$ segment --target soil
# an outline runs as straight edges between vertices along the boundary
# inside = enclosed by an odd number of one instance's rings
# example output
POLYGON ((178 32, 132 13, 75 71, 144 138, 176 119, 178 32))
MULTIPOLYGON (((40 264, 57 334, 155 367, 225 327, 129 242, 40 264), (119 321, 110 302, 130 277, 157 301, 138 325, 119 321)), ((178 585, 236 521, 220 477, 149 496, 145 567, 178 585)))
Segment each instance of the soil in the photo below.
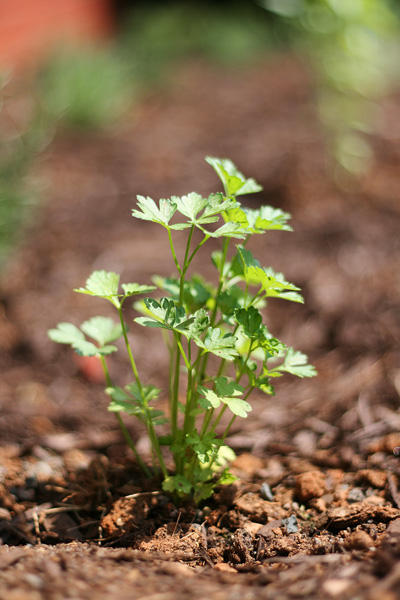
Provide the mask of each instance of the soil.
MULTIPOLYGON (((400 96, 392 96, 381 103, 376 135, 371 139, 376 159, 358 183, 335 179, 326 164, 323 135, 316 114, 312 82, 297 60, 287 55, 269 59, 242 72, 191 62, 177 67, 166 90, 144 99, 121 126, 103 134, 58 134, 38 168, 48 187, 42 209, 22 248, 12 257, 2 280, 0 312, 0 435, 0 600, 145 598, 163 600, 177 598, 254 599, 325 598, 393 600, 400 597, 400 288, 398 280, 400 257, 398 182, 400 96), (255 396, 250 417, 236 424, 227 442, 238 454, 232 470, 239 479, 201 506, 175 506, 155 481, 144 481, 124 444, 112 415, 107 412, 102 378, 96 362, 76 358, 64 347, 51 343, 45 332, 63 319, 78 323, 108 307, 73 292, 96 267, 121 272, 123 280, 147 283, 154 272, 166 275, 173 271, 162 237, 155 234, 152 225, 129 218, 136 193, 158 198, 195 190, 206 195, 217 188, 216 178, 203 159, 206 154, 230 157, 246 175, 255 177, 265 188, 256 202, 278 206, 292 214, 294 233, 274 232, 257 238, 253 251, 263 264, 275 267, 303 289, 305 306, 271 301, 266 315, 272 332, 308 354, 320 373, 314 380, 280 379, 276 397, 255 396)), ((141 351, 138 361, 143 378, 165 388, 166 362, 158 337, 141 328, 132 332, 141 351)), ((143 430, 134 422, 127 423, 143 455, 150 451, 143 430)), ((118 357, 109 361, 113 374, 122 384, 128 376, 126 363, 118 357)))

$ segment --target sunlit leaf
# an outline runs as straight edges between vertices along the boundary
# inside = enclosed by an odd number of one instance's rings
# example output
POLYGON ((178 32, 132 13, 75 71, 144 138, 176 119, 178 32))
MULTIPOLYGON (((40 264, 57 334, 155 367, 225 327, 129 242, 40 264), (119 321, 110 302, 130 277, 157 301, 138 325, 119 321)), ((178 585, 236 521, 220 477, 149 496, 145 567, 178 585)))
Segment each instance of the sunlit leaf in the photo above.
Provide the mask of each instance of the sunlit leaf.
POLYGON ((139 294, 147 294, 155 290, 155 286, 147 285, 141 285, 137 283, 123 283, 121 286, 123 290, 125 296, 128 297, 139 294))
POLYGON ((222 400, 228 407, 232 413, 243 418, 247 418, 247 413, 251 411, 252 409, 251 405, 243 399, 237 398, 236 397, 228 398, 224 397, 222 400))
POLYGON ((82 323, 81 328, 84 333, 96 341, 101 347, 116 340, 122 336, 122 328, 120 324, 116 324, 110 317, 96 316, 82 323))
POLYGON ((52 341, 63 344, 72 344, 78 341, 83 341, 85 338, 84 334, 80 330, 80 329, 71 323, 66 322, 62 322, 57 325, 57 328, 51 329, 48 331, 48 335, 52 341))
POLYGON ((77 354, 84 356, 107 355, 113 353, 118 349, 115 346, 104 344, 97 346, 91 342, 86 340, 83 332, 76 326, 70 323, 63 322, 63 323, 58 324, 57 328, 49 330, 48 334, 51 340, 56 342, 70 345, 77 354))
POLYGON ((243 332, 247 337, 251 338, 255 337, 262 323, 262 317, 258 310, 255 307, 251 306, 248 308, 242 308, 235 310, 235 319, 238 324, 242 326, 243 332))
POLYGON ((97 270, 92 273, 86 282, 86 287, 74 290, 74 291, 103 298, 110 298, 118 295, 119 280, 120 276, 114 272, 108 272, 104 270, 97 270))
POLYGON ((235 348, 236 337, 231 334, 223 334, 220 328, 210 328, 207 331, 204 341, 197 337, 194 339, 197 345, 207 351, 227 360, 233 360, 236 355, 238 354, 235 348))
POLYGON ((166 226, 168 225, 176 210, 177 206, 171 199, 159 199, 159 207, 152 198, 138 195, 137 198, 137 205, 140 210, 134 209, 132 211, 132 216, 143 220, 150 221, 166 226))
POLYGON ((234 381, 229 381, 227 377, 223 376, 219 376, 215 381, 216 386, 218 393, 222 396, 239 396, 243 393, 244 389, 243 387, 234 381))
POLYGON ((157 300, 150 298, 145 298, 144 303, 147 309, 154 317, 140 317, 133 319, 138 323, 144 326, 168 329, 182 332, 194 321, 194 317, 187 318, 183 307, 178 305, 172 300, 168 298, 161 298, 159 302, 157 300))
POLYGON ((287 352, 285 356, 283 364, 278 366, 273 369, 274 371, 287 372, 302 378, 307 377, 314 377, 317 373, 315 367, 312 365, 308 364, 308 357, 300 351, 297 351, 292 348, 288 348, 287 352))
POLYGON ((241 173, 230 159, 224 159, 209 157, 204 158, 208 164, 213 167, 224 185, 224 186, 229 196, 235 196, 258 192, 262 190, 262 187, 252 178, 248 179, 241 173))

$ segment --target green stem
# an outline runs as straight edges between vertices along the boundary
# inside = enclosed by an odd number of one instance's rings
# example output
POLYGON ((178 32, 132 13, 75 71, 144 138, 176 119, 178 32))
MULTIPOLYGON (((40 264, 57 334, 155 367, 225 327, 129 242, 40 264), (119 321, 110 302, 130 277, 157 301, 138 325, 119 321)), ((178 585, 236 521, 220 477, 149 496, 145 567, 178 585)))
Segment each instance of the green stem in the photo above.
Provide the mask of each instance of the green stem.
POLYGON ((188 258, 190 249, 191 242, 193 235, 195 227, 193 224, 192 226, 189 233, 185 251, 184 259, 184 263, 182 271, 183 276, 186 273, 187 269, 190 264, 190 259, 188 262, 188 258))
POLYGON ((139 377, 138 371, 127 335, 127 331, 122 312, 122 307, 118 307, 118 311, 122 330, 125 343, 134 377, 137 384, 142 401, 146 418, 146 424, 151 443, 156 455, 162 472, 165 478, 169 476, 163 459, 158 439, 154 427, 148 407, 148 405, 143 392, 143 387, 139 377))
MULTIPOLYGON (((176 348, 175 353, 175 362, 174 369, 171 369, 170 386, 170 408, 171 430, 174 439, 176 439, 178 431, 178 410, 180 375, 180 367, 181 355, 184 359, 188 370, 190 370, 190 365, 188 365, 186 357, 181 344, 181 334, 174 335, 176 348)), ((168 229, 171 250, 176 267, 180 276, 179 289, 179 297, 178 301, 179 305, 183 305, 185 274, 189 265, 187 259, 190 250, 190 246, 194 230, 194 224, 190 230, 186 246, 183 267, 181 268, 177 259, 173 243, 170 229, 168 229)))
POLYGON ((227 408, 228 408, 227 404, 224 404, 219 413, 217 417, 212 426, 210 431, 215 431, 215 430, 219 423, 227 408))
POLYGON ((233 415, 224 433, 221 438, 222 442, 224 442, 229 433, 232 426, 237 416, 238 415, 233 415))
POLYGON ((170 228, 168 227, 167 229, 170 246, 173 258, 175 264, 179 274, 181 275, 182 273, 182 271, 177 258, 173 242, 170 228))
MULTIPOLYGON (((121 416, 119 413, 114 413, 123 435, 126 442, 132 451, 135 457, 138 464, 146 476, 146 477, 150 478, 153 476, 147 466, 141 458, 121 416)), ((112 387, 112 383, 108 368, 104 356, 100 354, 100 359, 104 373, 106 381, 108 387, 112 387)))
MULTIPOLYGON (((195 418, 190 414, 194 407, 192 404, 194 395, 193 394, 193 383, 192 368, 189 364, 186 397, 186 402, 183 429, 182 436, 184 440, 186 434, 190 432, 193 429, 195 418)), ((188 353, 189 357, 189 362, 191 357, 191 347, 189 341, 188 353)))
POLYGON ((250 340, 250 344, 246 357, 243 362, 240 370, 236 377, 236 383, 239 383, 242 376, 247 363, 250 357, 251 353, 253 349, 253 344, 254 340, 250 340))
POLYGON ((122 330, 125 344, 133 373, 134 377, 139 389, 141 396, 143 396, 142 384, 141 383, 136 365, 131 348, 127 335, 127 331, 122 312, 122 307, 118 307, 118 312, 120 320, 122 330))
POLYGON ((186 269, 186 271, 195 256, 200 249, 203 245, 210 237, 209 235, 205 235, 205 236, 203 239, 197 246, 193 251, 188 260, 186 269))
MULTIPOLYGON (((224 281, 223 274, 226 261, 227 254, 229 246, 230 240, 229 238, 224 238, 223 243, 223 248, 220 268, 219 277, 219 283, 216 294, 214 307, 211 315, 210 322, 210 327, 214 326, 215 321, 218 310, 218 304, 224 281)), ((198 370, 198 375, 197 380, 201 382, 203 380, 209 358, 209 353, 206 353, 203 357, 198 370)))
POLYGON ((192 368, 189 359, 187 358, 181 343, 181 335, 175 333, 175 339, 181 355, 184 361, 188 371, 190 372, 192 368))

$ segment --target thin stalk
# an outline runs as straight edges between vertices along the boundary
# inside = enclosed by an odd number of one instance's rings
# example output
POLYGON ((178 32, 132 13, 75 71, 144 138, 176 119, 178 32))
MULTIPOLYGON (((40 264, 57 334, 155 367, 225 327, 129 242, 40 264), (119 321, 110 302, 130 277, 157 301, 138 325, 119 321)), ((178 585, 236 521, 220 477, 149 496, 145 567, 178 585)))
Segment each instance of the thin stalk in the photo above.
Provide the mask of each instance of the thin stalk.
POLYGON ((173 258, 175 264, 179 274, 181 275, 182 273, 182 271, 177 258, 173 242, 170 228, 168 227, 167 229, 170 246, 173 258))
POLYGON ((182 271, 183 276, 185 274, 190 263, 190 259, 188 262, 188 258, 190 249, 191 242, 193 235, 195 227, 193 224, 192 226, 189 233, 185 251, 183 268, 182 271))
MULTIPOLYGON (((191 367, 190 362, 187 358, 181 343, 182 336, 179 334, 175 334, 174 337, 176 347, 175 362, 174 370, 172 376, 172 393, 170 403, 171 426, 172 436, 176 439, 178 432, 178 405, 179 397, 180 375, 181 357, 182 357, 188 370, 189 375, 191 376, 191 367)), ((196 226, 192 225, 188 237, 185 250, 183 267, 181 268, 177 260, 173 244, 170 230, 168 230, 171 249, 176 267, 180 276, 179 289, 179 305, 183 306, 185 275, 189 266, 193 256, 189 257, 190 247, 195 227, 196 226)), ((179 472, 182 460, 175 456, 175 462, 179 472)))
POLYGON ((224 404, 222 408, 220 409, 219 413, 210 430, 211 431, 215 431, 215 430, 218 425, 228 406, 227 404, 224 404))
POLYGON ((181 337, 180 334, 175 334, 176 340, 176 342, 182 357, 184 361, 188 371, 190 372, 192 368, 190 362, 191 361, 187 358, 182 346, 180 338, 181 337))
MULTIPOLYGON (((224 281, 223 279, 223 275, 227 254, 230 241, 230 238, 224 238, 223 243, 223 248, 220 268, 219 277, 219 284, 217 289, 213 311, 211 315, 210 322, 210 327, 214 326, 215 321, 218 309, 218 305, 219 297, 221 293, 224 281)), ((209 357, 209 353, 206 353, 203 357, 202 362, 199 367, 197 380, 200 381, 204 378, 204 374, 206 370, 209 357)))
MULTIPOLYGON (((171 430, 173 436, 175 440, 178 432, 178 407, 179 395, 180 373, 181 356, 186 357, 181 344, 181 335, 178 334, 174 335, 175 345, 175 361, 174 368, 170 370, 170 408, 171 430)), ((185 280, 184 277, 188 266, 187 259, 189 253, 192 236, 193 236, 194 226, 191 226, 186 246, 183 267, 181 268, 177 259, 173 243, 170 229, 168 229, 169 238, 172 255, 177 269, 180 276, 179 289, 179 305, 183 305, 184 285, 185 280)), ((173 358, 171 353, 171 364, 172 366, 173 358)))
POLYGON ((152 446, 155 452, 162 472, 164 477, 168 477, 168 473, 162 456, 159 443, 150 414, 148 410, 148 405, 143 392, 143 387, 140 380, 137 368, 127 335, 126 325, 124 321, 121 306, 118 310, 119 315, 124 339, 130 362, 134 377, 137 384, 144 408, 146 417, 146 423, 148 432, 152 446))
MULTIPOLYGON (((119 413, 114 413, 123 435, 126 442, 132 451, 135 457, 138 464, 146 476, 146 477, 150 478, 153 476, 147 466, 141 458, 121 416, 119 413)), ((108 387, 112 387, 112 383, 107 365, 104 356, 100 354, 100 359, 101 363, 104 373, 106 381, 108 387)))
POLYGON ((221 438, 222 442, 224 442, 229 433, 232 426, 237 416, 238 415, 233 415, 224 433, 221 438))
MULTIPOLYGON (((174 371, 173 367, 174 363, 174 352, 176 351, 176 347, 171 347, 170 350, 169 373, 168 378, 168 382, 169 398, 171 399, 173 398, 174 382, 174 371)), ((173 408, 173 404, 171 400, 169 403, 170 421, 172 434, 175 436, 176 430, 174 427, 176 428, 176 421, 174 417, 173 408)))
MULTIPOLYGON (((184 421, 182 435, 184 439, 186 433, 189 433, 192 429, 192 423, 194 424, 195 418, 190 414, 192 410, 193 390, 193 385, 192 366, 188 370, 188 375, 186 395, 186 401, 184 421)), ((189 341, 188 353, 189 357, 189 362, 191 357, 191 350, 190 343, 189 341)))
POLYGON ((205 235, 205 236, 203 239, 197 246, 193 251, 189 258, 187 262, 187 267, 188 267, 197 253, 203 245, 210 237, 209 235, 205 235))
MULTIPOLYGON (((224 405, 224 406, 221 411, 213 425, 211 431, 214 431, 218 425, 228 405, 224 405)), ((227 436, 232 425, 237 416, 238 415, 233 415, 233 416, 221 438, 223 442, 227 436)), ((254 388, 250 387, 248 391, 245 395, 243 399, 243 400, 247 400, 247 399, 254 388)))

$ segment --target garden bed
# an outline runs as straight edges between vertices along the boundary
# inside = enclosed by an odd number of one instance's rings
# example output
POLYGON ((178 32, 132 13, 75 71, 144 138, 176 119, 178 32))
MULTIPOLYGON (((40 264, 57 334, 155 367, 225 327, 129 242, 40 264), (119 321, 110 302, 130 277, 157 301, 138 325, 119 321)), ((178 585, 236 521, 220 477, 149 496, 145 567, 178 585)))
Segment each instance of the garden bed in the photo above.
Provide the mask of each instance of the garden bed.
MULTIPOLYGON (((398 161, 400 146, 390 124, 400 120, 400 101, 395 96, 382 104, 380 131, 373 143, 377 157, 359 187, 348 184, 347 191, 333 184, 325 164, 322 136, 313 105, 313 89, 306 75, 294 58, 285 55, 242 72, 217 70, 198 63, 183 64, 173 76, 168 90, 143 102, 120 129, 102 136, 79 135, 59 136, 49 150, 41 172, 52 184, 41 217, 26 239, 26 245, 11 260, 2 284, 0 321, 1 407, 1 500, 0 599, 118 598, 142 597, 289 598, 396 598, 400 584, 400 437, 400 331, 399 246, 398 161), (313 381, 279 381, 276 397, 256 396, 250 416, 232 431, 228 442, 239 456, 232 467, 239 480, 199 507, 174 505, 154 481, 143 481, 109 413, 97 362, 77 360, 66 349, 50 343, 45 331, 63 319, 78 323, 98 312, 91 301, 72 292, 95 268, 121 271, 124 279, 148 283, 154 271, 167 276, 173 268, 149 225, 129 218, 136 193, 158 198, 194 190, 206 194, 215 189, 216 179, 202 160, 206 155, 229 156, 246 175, 255 177, 265 188, 259 200, 291 212, 295 233, 271 232, 257 241, 257 256, 303 288, 305 306, 270 301, 268 316, 270 331, 308 354, 320 373, 313 381)), ((166 359, 160 349, 158 336, 134 330, 134 343, 143 347, 138 366, 145 379, 165 388, 166 359)), ((149 450, 144 433, 134 422, 128 425, 141 451, 149 450)), ((110 366, 124 383, 127 365, 114 358, 110 366)))

